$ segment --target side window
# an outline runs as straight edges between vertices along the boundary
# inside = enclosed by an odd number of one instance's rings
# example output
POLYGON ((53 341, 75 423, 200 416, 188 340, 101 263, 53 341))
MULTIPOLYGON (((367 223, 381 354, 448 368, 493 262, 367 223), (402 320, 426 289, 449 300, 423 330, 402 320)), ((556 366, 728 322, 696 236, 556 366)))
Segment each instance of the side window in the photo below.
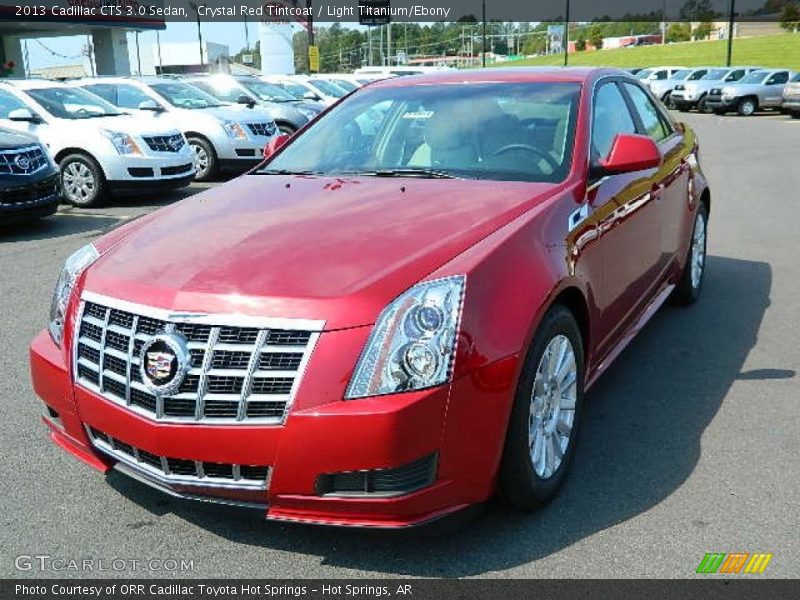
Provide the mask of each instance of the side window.
POLYGON ((116 103, 119 107, 131 109, 138 109, 139 105, 147 101, 152 101, 153 99, 145 93, 133 85, 119 85, 117 88, 117 101, 116 103))
POLYGON ((117 100, 116 86, 107 84, 97 84, 84 86, 85 90, 100 97, 113 105, 118 105, 117 100))
POLYGON ((667 137, 670 133, 665 126, 657 108, 648 95, 640 88, 636 85, 625 82, 624 85, 641 119, 646 134, 653 138, 657 142, 667 137))
POLYGON ((655 73, 655 79, 659 80, 663 80, 668 79, 669 75, 669 72, 665 70, 662 70, 655 73))
POLYGON ((776 85, 783 84, 788 82, 788 72, 779 72, 774 74, 767 80, 766 85, 776 85))
POLYGON ((731 81, 737 81, 741 79, 745 75, 745 71, 740 69, 741 70, 738 70, 734 71, 727 76, 726 76, 725 80, 726 82, 731 81))
POLYGON ((617 135, 621 133, 636 133, 636 127, 620 89, 615 83, 606 83, 597 90, 594 101, 592 131, 592 145, 591 152, 593 161, 607 156, 617 135))

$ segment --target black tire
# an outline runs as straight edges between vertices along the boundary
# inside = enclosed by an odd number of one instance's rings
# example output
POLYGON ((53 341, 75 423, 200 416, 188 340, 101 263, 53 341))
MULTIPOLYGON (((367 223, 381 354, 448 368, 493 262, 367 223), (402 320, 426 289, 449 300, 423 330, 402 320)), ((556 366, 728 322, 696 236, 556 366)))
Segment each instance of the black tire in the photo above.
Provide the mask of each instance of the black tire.
POLYGON ((100 166, 91 156, 81 153, 74 153, 62 157, 59 161, 64 200, 76 207, 85 208, 99 205, 106 198, 107 188, 104 174, 100 166))
POLYGON ((667 109, 674 109, 675 107, 674 103, 671 98, 671 92, 666 92, 662 98, 663 103, 667 109))
POLYGON ((713 110, 714 114, 715 114, 718 116, 723 116, 725 115, 727 111, 724 109, 719 109, 719 108, 713 110))
POLYGON ((514 508, 527 511, 539 508, 553 498, 565 479, 574 449, 579 428, 583 401, 584 360, 582 337, 576 321, 571 311, 561 305, 555 305, 547 312, 538 329, 526 357, 510 418, 499 475, 499 492, 503 499, 514 508), (536 374, 545 351, 552 340, 563 335, 568 339, 574 352, 576 369, 576 397, 574 418, 566 449, 560 464, 549 477, 543 478, 536 473, 531 455, 529 437, 529 424, 531 420, 531 401, 536 374))
POLYGON ((281 134, 285 134, 291 136, 292 136, 296 133, 297 129, 290 124, 286 123, 278 123, 278 129, 281 134))
POLYGON ((196 181, 207 181, 212 179, 218 175, 219 169, 219 160, 212 144, 204 138, 197 136, 189 136, 188 142, 192 151, 196 173, 194 179, 196 181))
POLYGON ((706 98, 704 94, 699 100, 697 104, 697 108, 698 112, 705 114, 709 114, 712 112, 710 108, 706 106, 706 98))
POLYGON ((688 113, 690 110, 688 106, 684 105, 680 105, 679 107, 678 105, 678 110, 683 113, 688 113))
POLYGON ((692 232, 692 237, 685 261, 683 271, 677 286, 672 293, 671 300, 673 304, 687 306, 695 303, 699 297, 702 290, 706 267, 708 228, 708 209, 705 203, 701 202, 696 213, 695 222, 692 232), (698 222, 701 218, 703 221, 704 235, 702 248, 703 254, 702 265, 699 280, 695 282, 692 276, 692 264, 694 252, 694 239, 698 226, 698 222))
POLYGON ((800 112, 796 111, 794 111, 790 113, 791 118, 794 119, 800 119, 800 112))
POLYGON ((754 98, 748 97, 743 99, 738 103, 737 111, 740 116, 751 116, 757 111, 758 107, 758 102, 754 98))

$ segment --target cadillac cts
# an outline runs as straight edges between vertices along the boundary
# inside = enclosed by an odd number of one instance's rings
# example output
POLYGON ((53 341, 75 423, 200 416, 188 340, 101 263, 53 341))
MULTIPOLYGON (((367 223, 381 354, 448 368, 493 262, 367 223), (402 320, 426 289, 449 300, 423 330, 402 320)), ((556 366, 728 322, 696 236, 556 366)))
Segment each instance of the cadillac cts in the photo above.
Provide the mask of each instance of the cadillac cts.
POLYGON ((710 195, 698 162, 698 144, 693 132, 670 117, 637 80, 620 70, 509 70, 450 72, 382 81, 356 91, 292 139, 278 138, 258 171, 113 230, 68 258, 54 292, 49 327, 31 343, 32 381, 45 406, 44 420, 55 443, 101 472, 115 468, 175 496, 259 506, 269 520, 400 528, 420 524, 482 502, 498 490, 514 508, 532 509, 551 499, 563 481, 574 451, 586 391, 667 299, 690 305, 699 295, 703 279, 710 195))

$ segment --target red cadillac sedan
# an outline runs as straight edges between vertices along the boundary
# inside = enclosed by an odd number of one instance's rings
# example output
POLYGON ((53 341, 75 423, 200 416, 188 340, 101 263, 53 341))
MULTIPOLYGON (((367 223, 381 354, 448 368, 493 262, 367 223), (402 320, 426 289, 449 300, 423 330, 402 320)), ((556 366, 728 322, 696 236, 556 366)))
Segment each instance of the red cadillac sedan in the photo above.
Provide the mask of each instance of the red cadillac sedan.
POLYGON ((480 503, 498 491, 514 508, 534 509, 551 499, 565 478, 575 446, 585 393, 666 300, 689 305, 699 297, 703 279, 710 194, 698 162, 698 142, 689 127, 675 121, 638 81, 623 71, 606 69, 500 70, 441 73, 376 82, 353 93, 271 154, 255 172, 129 223, 69 256, 54 292, 49 327, 33 341, 30 354, 33 386, 45 405, 44 421, 54 442, 100 472, 116 469, 174 496, 258 507, 271 520, 389 528, 418 525, 480 503))

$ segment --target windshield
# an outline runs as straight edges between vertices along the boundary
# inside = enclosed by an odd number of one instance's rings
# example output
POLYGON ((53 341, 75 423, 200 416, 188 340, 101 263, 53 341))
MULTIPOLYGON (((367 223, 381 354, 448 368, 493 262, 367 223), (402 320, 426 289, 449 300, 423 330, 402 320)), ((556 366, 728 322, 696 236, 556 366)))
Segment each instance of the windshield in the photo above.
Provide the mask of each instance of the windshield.
POLYGON ((310 79, 309 83, 320 90, 327 95, 336 98, 342 98, 347 92, 333 83, 329 81, 321 79, 310 79))
POLYGON ((116 107, 99 97, 81 89, 56 87, 52 88, 29 89, 24 91, 37 102, 48 112, 55 117, 74 120, 117 116, 123 114, 116 107))
POLYGON ((157 83, 150 86, 153 91, 175 107, 187 109, 199 109, 223 106, 216 98, 194 86, 183 83, 171 82, 169 83, 157 83))
POLYGON ((638 72, 635 76, 637 78, 643 80, 650 76, 653 72, 655 70, 651 69, 645 69, 643 70, 638 72))
POLYGON ((698 80, 703 78, 707 72, 706 70, 695 70, 697 71, 693 71, 691 75, 687 78, 687 81, 693 81, 698 80))
POLYGON ((754 71, 740 79, 737 83, 746 84, 757 84, 762 82, 769 73, 765 71, 754 71))
POLYGON ((346 80, 340 79, 331 79, 331 81, 337 86, 343 89, 347 92, 353 91, 359 87, 351 82, 346 80))
POLYGON ((279 86, 283 89, 288 93, 295 97, 295 99, 301 100, 304 99, 304 95, 312 90, 303 85, 293 82, 283 81, 275 85, 279 86))
POLYGON ((294 96, 277 85, 266 83, 259 81, 248 81, 242 83, 248 90, 262 100, 272 102, 293 102, 297 100, 294 96))
POLYGON ((580 85, 575 83, 469 83, 471 84, 365 88, 322 116, 307 133, 299 136, 269 163, 260 173, 307 173, 327 175, 417 176, 529 181, 562 181, 569 171, 580 85))
POLYGON ((726 75, 730 71, 723 69, 713 69, 700 79, 710 81, 715 81, 722 80, 726 75))

